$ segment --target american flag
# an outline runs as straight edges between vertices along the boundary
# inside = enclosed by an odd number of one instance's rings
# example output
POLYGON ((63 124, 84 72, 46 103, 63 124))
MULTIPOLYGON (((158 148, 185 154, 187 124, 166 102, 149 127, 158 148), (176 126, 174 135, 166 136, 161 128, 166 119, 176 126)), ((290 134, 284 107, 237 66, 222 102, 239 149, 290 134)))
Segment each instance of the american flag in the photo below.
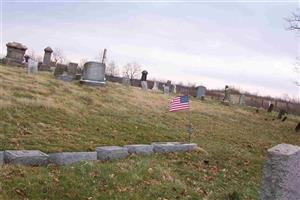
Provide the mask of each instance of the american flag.
POLYGON ((188 96, 180 96, 173 98, 171 102, 170 101, 170 106, 169 111, 172 112, 173 112, 181 110, 189 109, 189 100, 188 96))

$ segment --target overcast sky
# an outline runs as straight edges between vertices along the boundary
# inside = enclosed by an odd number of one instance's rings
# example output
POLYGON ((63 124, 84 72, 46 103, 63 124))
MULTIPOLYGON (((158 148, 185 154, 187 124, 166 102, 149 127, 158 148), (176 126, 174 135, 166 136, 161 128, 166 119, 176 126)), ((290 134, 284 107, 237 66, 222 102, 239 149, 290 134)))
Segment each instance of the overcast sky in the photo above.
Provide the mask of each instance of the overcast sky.
POLYGON ((297 1, 265 3, 253 2, 244 3, 215 1, 215 2, 143 2, 109 2, 91 1, 87 3, 72 1, 45 1, 41 2, 27 1, 4 1, 2 3, 2 27, 1 56, 6 54, 6 43, 12 41, 20 42, 38 54, 43 55, 43 50, 46 46, 62 49, 69 61, 78 62, 83 58, 90 60, 95 60, 104 48, 108 49, 108 60, 112 60, 121 66, 128 62, 137 61, 149 72, 148 77, 152 79, 172 80, 178 82, 202 84, 209 88, 222 88, 226 85, 232 85, 239 88, 264 95, 280 96, 287 94, 292 97, 299 97, 300 93, 293 81, 299 79, 293 71, 293 67, 299 52, 299 37, 296 33, 286 30, 287 24, 284 19, 297 9, 300 5, 297 1))

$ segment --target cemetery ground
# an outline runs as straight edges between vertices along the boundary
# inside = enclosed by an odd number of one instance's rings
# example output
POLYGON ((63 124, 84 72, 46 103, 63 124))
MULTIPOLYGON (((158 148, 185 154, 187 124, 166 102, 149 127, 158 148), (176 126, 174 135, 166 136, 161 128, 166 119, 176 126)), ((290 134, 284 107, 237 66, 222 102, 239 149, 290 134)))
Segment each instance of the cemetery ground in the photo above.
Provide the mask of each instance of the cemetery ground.
MULTIPOLYGON (((299 119, 295 116, 289 116, 288 120, 284 122, 276 120, 276 113, 268 113, 262 109, 258 114, 253 108, 234 105, 230 107, 221 105, 219 102, 210 100, 202 101, 191 99, 191 115, 193 127, 192 141, 202 148, 190 153, 156 154, 145 156, 132 155, 126 159, 107 162, 83 162, 67 166, 58 167, 52 164, 46 167, 31 167, 8 165, 0 166, 0 199, 188 199, 258 199, 261 179, 261 173, 266 150, 280 143, 286 143, 300 145, 300 135, 294 132, 294 128, 299 119)), ((188 120, 188 115, 186 111, 174 113, 168 112, 168 103, 172 97, 151 91, 145 92, 138 88, 130 87, 108 82, 107 86, 102 88, 83 86, 76 82, 68 83, 54 79, 50 73, 40 72, 36 75, 28 75, 24 69, 0 66, 0 131, 1 150, 16 149, 37 149, 46 153, 68 151, 94 151, 96 147, 108 145, 120 145, 157 142, 158 141, 178 141, 187 142, 188 138, 186 131, 188 120)))

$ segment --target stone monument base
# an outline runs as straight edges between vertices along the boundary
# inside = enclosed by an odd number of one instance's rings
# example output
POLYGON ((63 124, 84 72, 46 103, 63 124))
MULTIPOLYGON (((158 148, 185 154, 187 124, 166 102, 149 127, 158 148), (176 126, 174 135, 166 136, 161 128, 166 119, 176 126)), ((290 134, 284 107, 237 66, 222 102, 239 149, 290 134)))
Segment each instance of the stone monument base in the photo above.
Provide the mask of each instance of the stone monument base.
POLYGON ((106 82, 104 81, 100 81, 86 80, 80 80, 80 83, 85 85, 94 86, 105 86, 106 84, 106 82))

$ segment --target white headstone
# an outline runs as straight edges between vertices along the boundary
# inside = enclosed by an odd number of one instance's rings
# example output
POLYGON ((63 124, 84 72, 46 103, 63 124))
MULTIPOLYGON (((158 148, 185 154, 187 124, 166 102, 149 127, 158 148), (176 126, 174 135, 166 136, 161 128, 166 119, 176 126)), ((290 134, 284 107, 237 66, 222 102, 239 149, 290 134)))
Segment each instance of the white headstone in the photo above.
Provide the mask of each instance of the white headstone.
POLYGON ((38 70, 38 62, 31 59, 29 59, 28 62, 28 72, 29 74, 34 73, 36 73, 38 70))
POLYGON ((154 81, 154 84, 152 90, 154 91, 158 91, 158 82, 154 81))

